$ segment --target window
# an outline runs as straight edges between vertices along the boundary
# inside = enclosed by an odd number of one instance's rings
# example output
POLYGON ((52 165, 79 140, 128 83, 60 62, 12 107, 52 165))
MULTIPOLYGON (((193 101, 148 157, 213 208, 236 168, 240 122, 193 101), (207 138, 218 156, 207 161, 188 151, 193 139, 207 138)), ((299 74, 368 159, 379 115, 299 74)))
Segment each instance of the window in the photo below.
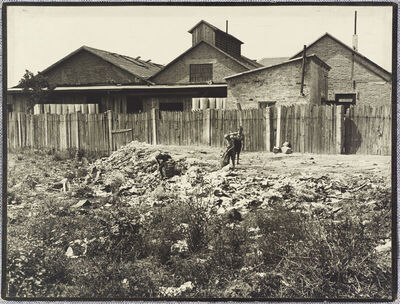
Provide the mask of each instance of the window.
POLYGON ((128 96, 127 99, 127 113, 139 113, 143 112, 143 102, 135 96, 128 96))
POLYGON ((195 82, 197 83, 202 82, 206 82, 212 80, 212 64, 190 64, 190 82, 195 82))

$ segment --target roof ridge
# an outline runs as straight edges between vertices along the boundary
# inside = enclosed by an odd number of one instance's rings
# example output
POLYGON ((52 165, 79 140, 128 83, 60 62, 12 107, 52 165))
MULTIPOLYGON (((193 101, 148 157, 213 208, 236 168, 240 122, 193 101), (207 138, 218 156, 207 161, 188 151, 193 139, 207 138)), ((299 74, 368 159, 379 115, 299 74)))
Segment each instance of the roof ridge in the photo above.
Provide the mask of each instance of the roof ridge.
MULTIPOLYGON (((137 59, 128 55, 120 54, 121 53, 112 52, 101 49, 95 48, 88 46, 84 45, 83 47, 85 48, 92 49, 98 51, 104 52, 112 55, 116 55, 120 57, 122 57, 134 63, 145 64, 143 63, 159 66, 163 66, 162 64, 158 64, 150 61, 140 60, 142 59, 137 59)), ((149 68, 144 65, 142 66, 147 68, 149 68)))
MULTIPOLYGON (((367 61, 367 62, 388 74, 392 77, 392 73, 388 71, 367 57, 363 55, 359 52, 355 50, 328 32, 327 32, 321 36, 308 45, 306 48, 307 49, 319 41, 323 38, 327 36, 329 37, 343 46, 354 53, 356 55, 367 61)), ((383 76, 374 71, 369 67, 367 65, 367 68, 376 74, 378 74, 381 78, 385 78, 383 76)), ((289 58, 293 58, 300 55, 302 51, 299 51, 294 55, 289 58)))
POLYGON ((168 67, 175 62, 180 58, 202 43, 203 43, 217 50, 230 58, 235 61, 239 64, 247 69, 249 69, 249 67, 245 65, 246 64, 242 62, 238 59, 229 54, 217 47, 207 42, 208 41, 201 40, 196 44, 192 46, 188 49, 172 60, 167 64, 160 70, 151 76, 149 79, 152 79, 163 71, 168 67))

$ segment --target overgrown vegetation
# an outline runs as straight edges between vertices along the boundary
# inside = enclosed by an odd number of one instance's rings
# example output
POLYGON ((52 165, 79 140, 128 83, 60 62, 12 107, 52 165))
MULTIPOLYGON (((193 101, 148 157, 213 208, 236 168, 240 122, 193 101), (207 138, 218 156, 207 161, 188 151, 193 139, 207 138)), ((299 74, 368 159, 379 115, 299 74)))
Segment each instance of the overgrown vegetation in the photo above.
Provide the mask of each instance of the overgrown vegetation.
POLYGON ((49 85, 48 79, 39 72, 35 75, 27 69, 25 73, 19 82, 19 86, 22 87, 23 91, 28 94, 29 98, 28 110, 32 110, 35 104, 44 103, 46 102, 49 96, 54 88, 49 85))
MULTIPOLYGON (((28 196, 13 191, 17 178, 9 173, 9 203, 19 196, 19 202, 30 198, 41 203, 30 204, 25 202, 24 209, 18 209, 18 217, 12 210, 9 216, 7 264, 8 297, 97 297, 156 298, 160 297, 221 298, 318 298, 389 299, 391 295, 391 274, 390 255, 375 250, 382 240, 391 238, 390 186, 383 179, 375 178, 372 184, 347 196, 340 208, 332 212, 316 208, 309 212, 300 212, 291 205, 296 202, 307 202, 313 196, 325 200, 324 188, 310 178, 314 186, 309 189, 297 189, 289 183, 262 205, 258 202, 250 202, 251 207, 246 215, 234 210, 221 214, 213 209, 209 202, 210 197, 199 192, 189 199, 168 192, 155 194, 154 199, 166 202, 152 207, 143 204, 140 208, 128 204, 118 196, 119 180, 113 181, 109 197, 91 199, 92 204, 84 209, 72 206, 87 193, 95 195, 83 186, 71 194, 61 194, 57 191, 47 193, 45 197, 37 192, 38 180, 32 177, 23 182, 28 196), (69 247, 74 254, 68 256, 69 247)), ((81 163, 54 159, 47 166, 59 166, 58 170, 74 172, 70 178, 84 179, 81 163)), ((338 184, 328 178, 324 181, 339 189, 359 184, 359 180, 344 181, 338 184)))

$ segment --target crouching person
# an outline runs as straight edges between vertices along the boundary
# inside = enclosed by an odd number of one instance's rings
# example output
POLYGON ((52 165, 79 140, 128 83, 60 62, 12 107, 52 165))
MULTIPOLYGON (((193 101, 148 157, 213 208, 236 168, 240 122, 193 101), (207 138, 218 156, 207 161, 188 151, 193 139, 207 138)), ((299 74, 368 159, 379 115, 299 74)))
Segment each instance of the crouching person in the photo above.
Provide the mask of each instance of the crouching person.
POLYGON ((170 166, 168 164, 172 161, 172 157, 169 154, 165 153, 160 153, 155 157, 159 167, 159 171, 161 176, 161 178, 169 177, 170 166))
POLYGON ((234 169, 235 165, 235 149, 234 138, 232 134, 226 134, 224 137, 225 141, 227 146, 225 151, 222 157, 221 163, 221 167, 225 167, 225 166, 229 165, 229 162, 232 161, 232 166, 234 169))

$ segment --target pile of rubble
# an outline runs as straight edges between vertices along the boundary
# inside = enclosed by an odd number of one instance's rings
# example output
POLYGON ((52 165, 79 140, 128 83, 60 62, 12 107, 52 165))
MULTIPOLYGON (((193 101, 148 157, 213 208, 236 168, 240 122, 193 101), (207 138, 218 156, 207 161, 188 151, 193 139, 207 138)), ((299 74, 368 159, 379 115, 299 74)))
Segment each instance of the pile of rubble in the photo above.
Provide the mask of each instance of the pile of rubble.
MULTIPOLYGON (((350 184, 348 180, 339 180, 323 175, 312 177, 308 175, 300 175, 292 176, 289 169, 285 175, 251 172, 253 169, 231 170, 227 167, 221 169, 218 165, 218 160, 213 161, 174 155, 171 155, 175 165, 175 175, 165 179, 160 174, 156 157, 161 152, 159 147, 137 142, 133 142, 114 152, 110 157, 100 159, 89 166, 87 175, 84 184, 93 191, 94 197, 105 197, 116 195, 124 202, 132 206, 136 206, 145 204, 151 207, 163 205, 176 200, 191 200, 195 197, 207 202, 210 212, 220 214, 231 213, 239 219, 252 210, 273 208, 277 204, 295 212, 309 213, 330 216, 337 216, 346 211, 345 204, 350 199, 354 199, 354 193, 360 189, 367 190, 375 187, 374 180, 360 185, 356 181, 350 184)), ((372 200, 366 208, 371 210, 376 207, 372 200)))

